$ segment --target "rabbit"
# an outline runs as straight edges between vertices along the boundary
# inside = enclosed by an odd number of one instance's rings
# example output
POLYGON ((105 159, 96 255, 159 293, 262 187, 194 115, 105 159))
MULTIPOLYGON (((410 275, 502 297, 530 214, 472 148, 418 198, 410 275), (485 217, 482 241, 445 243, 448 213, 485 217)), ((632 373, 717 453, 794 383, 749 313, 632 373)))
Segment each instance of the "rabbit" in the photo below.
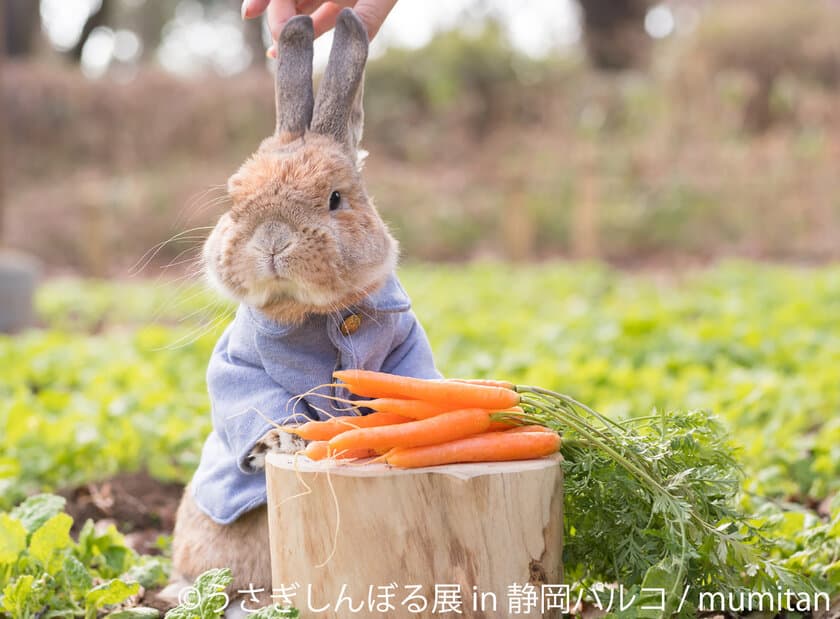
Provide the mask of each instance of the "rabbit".
POLYGON ((232 208, 222 216, 204 244, 203 258, 206 277, 213 286, 240 303, 235 317, 214 348, 207 374, 214 427, 204 446, 201 461, 178 509, 173 537, 173 579, 163 596, 171 597, 206 569, 230 566, 234 580, 228 591, 234 596, 254 584, 261 604, 271 603, 270 563, 264 466, 267 452, 297 453, 304 445, 276 426, 346 413, 319 396, 329 391, 349 398, 345 390, 332 387, 311 391, 330 382, 335 369, 362 368, 421 378, 439 378, 426 334, 410 307, 410 301, 395 275, 399 247, 368 196, 361 177, 362 83, 368 48, 367 30, 352 9, 344 8, 338 16, 330 58, 316 99, 312 87, 313 24, 307 15, 289 20, 278 38, 279 58, 276 75, 276 130, 227 182, 232 208))

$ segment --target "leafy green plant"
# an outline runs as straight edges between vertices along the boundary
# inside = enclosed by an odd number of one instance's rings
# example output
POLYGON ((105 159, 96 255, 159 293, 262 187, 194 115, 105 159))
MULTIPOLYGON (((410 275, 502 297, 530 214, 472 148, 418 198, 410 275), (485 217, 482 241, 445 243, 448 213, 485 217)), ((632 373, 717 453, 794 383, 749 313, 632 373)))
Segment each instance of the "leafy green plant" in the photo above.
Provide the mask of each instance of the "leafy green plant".
POLYGON ((167 612, 166 619, 217 619, 223 616, 230 600, 224 590, 231 584, 233 578, 229 568, 217 568, 205 572, 198 576, 194 583, 183 596, 183 600, 179 605, 167 612))
MULTIPOLYGON (((220 619, 228 605, 229 599, 225 590, 233 580, 231 570, 227 568, 215 568, 207 571, 198 576, 191 587, 181 595, 182 600, 179 605, 167 612, 166 619, 220 619)), ((273 604, 250 613, 249 616, 259 619, 296 619, 299 615, 299 611, 294 608, 286 608, 273 604)))
MULTIPOLYGON (((94 619, 106 609, 122 603, 139 592, 140 588, 161 586, 167 579, 167 567, 160 559, 139 556, 125 544, 123 538, 112 525, 103 532, 96 532, 92 522, 88 521, 80 532, 78 543, 71 538, 72 517, 63 512, 64 498, 52 495, 36 495, 26 500, 10 512, 0 513, 0 607, 7 615, 16 619, 33 619, 45 617, 72 616, 94 619)), ((132 617, 151 616, 152 609, 132 609, 132 617)))
MULTIPOLYGON (((525 413, 513 416, 548 425, 563 434, 566 543, 564 549, 564 567, 575 581, 593 584, 604 580, 644 588, 654 581, 663 592, 667 615, 677 610, 686 588, 696 591, 728 592, 745 590, 776 592, 779 586, 798 592, 814 592, 817 586, 802 573, 771 558, 773 545, 737 506, 741 473, 725 432, 713 417, 702 411, 661 413, 615 422, 568 397, 538 388, 518 386, 525 413)), ((694 609, 691 600, 682 608, 690 615, 694 609)))
MULTIPOLYGON (((567 393, 626 426, 637 442, 656 455, 660 476, 675 479, 672 492, 727 528, 722 531, 765 565, 808 577, 824 591, 840 592, 840 556, 837 500, 828 507, 840 488, 840 389, 836 368, 840 344, 835 318, 840 314, 840 267, 810 269, 737 263, 675 276, 621 273, 601 266, 551 264, 522 266, 482 263, 447 269, 414 265, 403 269, 400 276, 430 337, 439 369, 448 376, 503 378, 567 393), (714 418, 695 411, 651 417, 648 411, 713 410, 714 418), (689 470, 684 478, 674 476, 677 469, 689 470)), ((62 280, 47 283, 39 295, 47 328, 0 340, 0 509, 9 508, 31 493, 102 478, 116 472, 146 467, 157 477, 188 481, 210 424, 204 375, 209 354, 226 319, 227 305, 220 310, 218 324, 206 323, 192 309, 163 325, 151 324, 158 307, 191 307, 175 286, 62 280), (90 291, 99 298, 81 322, 67 319, 75 308, 84 308, 90 291), (130 307, 116 300, 146 296, 143 304, 130 307)), ((638 480, 567 433, 567 574, 582 581, 641 583, 652 566, 665 567, 682 551, 667 528, 675 520, 658 504, 649 528, 654 496, 636 493, 638 480), (616 548, 617 565, 604 549, 616 548), (629 541, 621 531, 636 531, 629 541)), ((685 577, 694 583, 702 574, 728 580, 739 558, 712 556, 712 535, 691 544, 685 577)), ((105 579, 119 577, 118 541, 112 570, 101 551, 94 551, 105 579)), ((778 577, 765 571, 743 579, 778 577)), ((8 542, 0 536, 0 557, 8 542)))

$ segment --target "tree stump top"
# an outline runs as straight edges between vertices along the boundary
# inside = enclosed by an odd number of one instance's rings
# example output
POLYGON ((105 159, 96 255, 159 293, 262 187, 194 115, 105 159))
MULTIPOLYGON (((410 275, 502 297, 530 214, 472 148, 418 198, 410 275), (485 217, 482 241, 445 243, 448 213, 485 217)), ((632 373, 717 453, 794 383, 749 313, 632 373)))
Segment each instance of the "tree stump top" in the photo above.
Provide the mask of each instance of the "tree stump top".
POLYGON ((504 462, 463 463, 406 469, 401 469, 382 463, 322 460, 315 462, 304 456, 299 456, 273 453, 267 455, 267 466, 304 473, 328 472, 332 475, 338 475, 358 477, 378 477, 432 473, 446 475, 465 480, 484 475, 515 473, 540 470, 555 466, 563 459, 559 453, 542 458, 529 460, 504 462))

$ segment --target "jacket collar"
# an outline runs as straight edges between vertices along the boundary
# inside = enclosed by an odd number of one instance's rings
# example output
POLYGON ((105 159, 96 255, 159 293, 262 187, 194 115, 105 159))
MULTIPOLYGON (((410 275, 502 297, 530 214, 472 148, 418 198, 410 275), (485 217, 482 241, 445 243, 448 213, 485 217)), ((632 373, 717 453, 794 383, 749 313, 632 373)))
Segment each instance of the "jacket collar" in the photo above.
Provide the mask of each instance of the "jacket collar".
MULTIPOLYGON (((384 313, 395 313, 408 311, 411 307, 410 299, 400 283, 395 273, 391 273, 383 284, 356 304, 336 312, 333 316, 340 321, 345 317, 358 311, 370 311, 384 313)), ((311 317, 300 324, 281 323, 273 320, 265 315, 257 309, 243 304, 240 308, 239 312, 245 312, 246 316, 252 320, 258 330, 275 337, 285 335, 297 329, 311 328, 315 317, 311 317)))
MULTIPOLYGON (((376 290, 370 293, 354 307, 358 307, 371 309, 377 312, 383 312, 387 313, 408 311, 411 306, 409 297, 394 273, 391 273, 383 284, 376 290)), ((353 307, 347 308, 352 312, 353 307)))

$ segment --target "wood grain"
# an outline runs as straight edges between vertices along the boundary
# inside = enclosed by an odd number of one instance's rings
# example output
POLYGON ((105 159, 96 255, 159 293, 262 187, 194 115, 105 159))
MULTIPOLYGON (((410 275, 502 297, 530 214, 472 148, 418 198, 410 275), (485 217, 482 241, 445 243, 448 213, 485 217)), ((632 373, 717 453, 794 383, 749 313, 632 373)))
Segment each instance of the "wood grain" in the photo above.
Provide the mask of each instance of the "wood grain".
POLYGON ((541 584, 558 584, 562 581, 563 501, 560 456, 520 462, 454 465, 400 471, 383 464, 352 465, 310 461, 306 458, 271 454, 266 462, 273 587, 300 583, 295 600, 305 616, 310 585, 312 607, 332 606, 317 617, 433 617, 434 585, 460 585, 463 614, 450 616, 473 617, 551 617, 538 607, 533 612, 509 613, 508 592, 510 585, 532 583, 539 594, 541 584), (343 586, 355 604, 367 600, 371 585, 375 598, 378 586, 396 583, 395 610, 350 612, 345 604, 337 610, 334 606, 343 586), (430 606, 423 612, 411 612, 400 603, 409 592, 408 585, 422 585, 430 606), (473 610, 473 593, 496 595, 496 609, 492 611, 490 595, 484 595, 485 610, 473 610), (337 542, 333 551, 338 509, 340 515, 337 542), (332 554, 327 564, 318 568, 332 554))

